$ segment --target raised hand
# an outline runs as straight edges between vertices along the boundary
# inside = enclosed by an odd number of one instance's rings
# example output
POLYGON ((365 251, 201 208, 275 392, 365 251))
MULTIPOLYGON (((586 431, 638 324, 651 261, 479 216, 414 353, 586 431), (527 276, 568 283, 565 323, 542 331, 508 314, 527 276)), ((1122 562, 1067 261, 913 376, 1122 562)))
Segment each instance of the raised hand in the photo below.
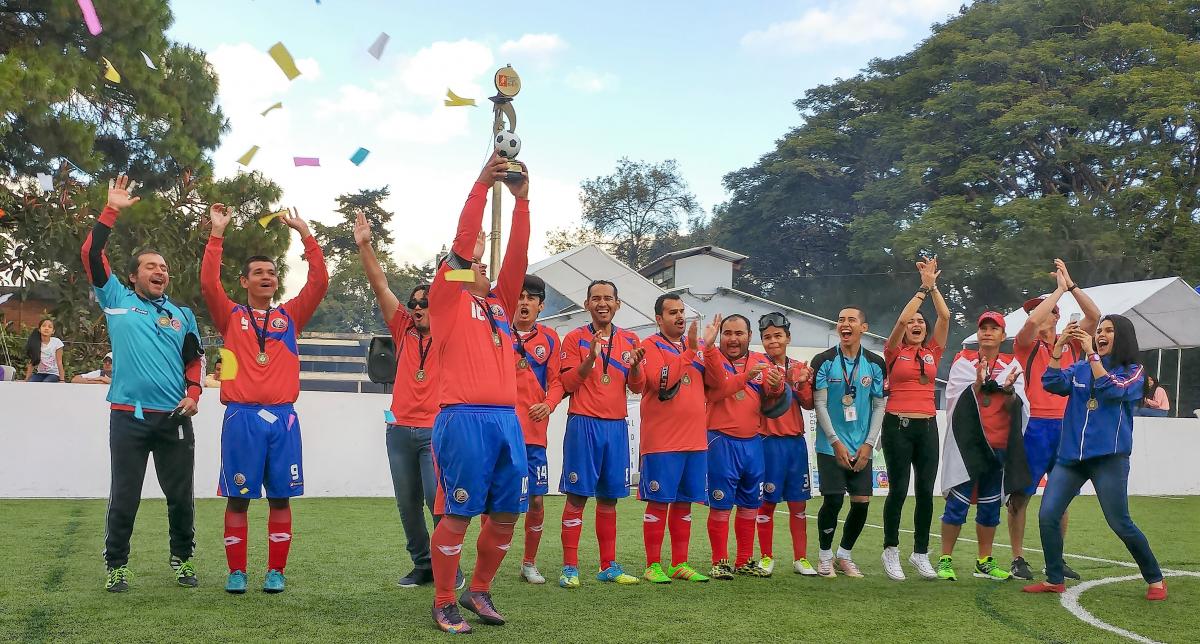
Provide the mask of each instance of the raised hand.
POLYGON ((356 213, 356 219, 353 228, 354 239, 357 246, 361 246, 370 244, 372 236, 371 227, 364 214, 360 209, 356 213))
POLYGON ((140 201, 140 197, 131 197, 130 193, 135 184, 125 175, 120 175, 115 180, 109 182, 109 187, 107 205, 117 210, 126 208, 140 201))
POLYGON ((687 334, 687 341, 689 349, 693 351, 699 351, 699 342, 698 319, 694 319, 689 326, 687 334))
POLYGON ((1061 259, 1056 258, 1054 261, 1057 273, 1061 273, 1066 282, 1064 289, 1074 284, 1066 265, 1064 261, 1061 259))
POLYGON ((1082 329, 1077 327, 1071 332, 1072 338, 1079 342, 1085 355, 1089 355, 1095 352, 1094 341, 1091 335, 1082 329))
POLYGON ((298 209, 292 208, 288 208, 280 217, 287 226, 299 232, 302 238, 309 237, 311 233, 307 224, 299 215, 298 209))
POLYGON ((784 381, 784 375, 781 368, 772 368, 766 372, 765 382, 772 389, 776 388, 784 381))
POLYGON ((477 262, 481 262, 486 248, 486 233, 482 230, 480 230, 477 235, 476 243, 474 249, 472 260, 477 262))
POLYGON ((722 318, 720 314, 715 314, 712 319, 712 320, 705 328, 704 335, 704 339, 706 346, 715 346, 716 339, 720 329, 722 318))
POLYGON ((916 266, 920 275, 922 287, 927 288, 935 288, 937 280, 941 273, 938 267, 936 256, 933 260, 922 256, 922 261, 917 262, 916 266))
POLYGON ((506 185, 513 196, 520 199, 528 199, 529 179, 528 171, 526 166, 523 162, 515 161, 522 167, 522 176, 520 180, 512 181, 505 181, 506 185))
POLYGON ((494 151, 483 168, 478 178, 477 182, 489 185, 493 185, 495 182, 504 180, 507 175, 506 167, 507 160, 494 151))
POLYGON ((215 203, 210 207, 209 216, 211 223, 211 235, 215 237, 223 237, 223 233, 230 222, 232 215, 231 210, 225 205, 221 203, 215 203))
POLYGON ((1021 373, 1021 369, 1019 365, 1016 365, 1010 372, 1004 384, 1004 388, 1009 388, 1013 387, 1018 377, 1021 373))
POLYGON ((990 367, 985 359, 981 357, 976 366, 976 384, 982 386, 987 380, 990 373, 990 367))
POLYGON ((590 351, 590 356, 593 361, 599 358, 603 354, 602 346, 603 338, 598 332, 592 336, 590 351))

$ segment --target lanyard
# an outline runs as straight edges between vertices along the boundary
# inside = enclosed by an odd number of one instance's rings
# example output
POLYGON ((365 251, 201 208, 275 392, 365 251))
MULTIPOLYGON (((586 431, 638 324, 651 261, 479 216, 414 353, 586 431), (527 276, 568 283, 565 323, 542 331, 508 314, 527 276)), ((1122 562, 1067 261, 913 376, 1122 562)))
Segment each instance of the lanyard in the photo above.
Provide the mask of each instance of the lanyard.
POLYGON ((487 318, 492 333, 493 341, 496 346, 500 346, 500 339, 498 329, 498 325, 495 318, 487 304, 486 299, 482 299, 472 295, 471 297, 475 300, 476 304, 481 307, 487 318))
POLYGON ((521 337, 523 333, 513 327, 516 349, 517 353, 526 358, 529 357, 524 348, 526 342, 534 339, 540 332, 539 327, 535 324, 528 338, 521 337))
POLYGON ((857 356, 855 357, 853 365, 854 367, 852 371, 848 370, 845 356, 839 351, 839 355, 843 369, 843 379, 846 395, 852 399, 856 397, 857 388, 854 384, 861 357, 862 349, 860 348, 857 356))
POLYGON ((265 348, 269 319, 272 309, 269 305, 265 311, 263 324, 261 330, 256 321, 253 309, 248 304, 246 306, 251 325, 253 326, 258 343, 259 349, 259 357, 258 359, 260 364, 265 364, 264 359, 266 355, 265 348))
MULTIPOLYGON (((603 374, 603 381, 608 383, 609 379, 608 373, 609 365, 613 348, 617 341, 618 335, 618 329, 615 325, 612 325, 607 349, 603 353, 603 364, 602 368, 603 374)), ((589 323, 588 328, 594 338, 597 333, 593 325, 589 323)))
POLYGON ((419 371, 423 372, 425 363, 432 346, 432 337, 428 337, 428 341, 418 333, 419 371))
MULTIPOLYGON (((686 363, 681 363, 681 370, 684 372, 679 381, 672 387, 668 388, 669 370, 666 353, 663 349, 661 344, 657 344, 660 354, 663 358, 663 366, 660 371, 658 398, 661 401, 666 401, 672 399, 678 392, 681 383, 689 383, 690 379, 686 372, 687 368, 686 363)), ((667 343, 672 354, 678 356, 682 355, 682 351, 676 349, 675 342, 665 337, 662 333, 658 333, 657 336, 667 343)))

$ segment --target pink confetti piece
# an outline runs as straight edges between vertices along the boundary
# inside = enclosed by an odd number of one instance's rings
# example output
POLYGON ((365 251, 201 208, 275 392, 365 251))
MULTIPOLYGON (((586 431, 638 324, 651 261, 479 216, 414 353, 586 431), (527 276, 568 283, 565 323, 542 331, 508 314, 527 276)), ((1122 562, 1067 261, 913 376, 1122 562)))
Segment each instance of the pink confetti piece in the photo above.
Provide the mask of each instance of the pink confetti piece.
POLYGON ((96 36, 100 34, 103 29, 93 4, 91 0, 78 0, 78 3, 83 13, 84 19, 88 29, 92 36, 96 36))
POLYGON ((296 167, 307 166, 318 167, 320 166, 320 162, 319 158, 313 157, 293 157, 294 165, 296 167))

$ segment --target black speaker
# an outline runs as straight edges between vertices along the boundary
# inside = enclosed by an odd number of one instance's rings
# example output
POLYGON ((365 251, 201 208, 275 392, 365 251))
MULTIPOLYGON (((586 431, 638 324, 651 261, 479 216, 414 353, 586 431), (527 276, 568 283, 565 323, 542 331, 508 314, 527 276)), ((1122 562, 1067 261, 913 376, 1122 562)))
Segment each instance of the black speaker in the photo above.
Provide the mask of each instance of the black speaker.
POLYGON ((375 383, 386 384, 393 384, 397 364, 397 360, 394 342, 390 336, 378 336, 372 338, 368 349, 367 364, 367 373, 370 380, 375 383))

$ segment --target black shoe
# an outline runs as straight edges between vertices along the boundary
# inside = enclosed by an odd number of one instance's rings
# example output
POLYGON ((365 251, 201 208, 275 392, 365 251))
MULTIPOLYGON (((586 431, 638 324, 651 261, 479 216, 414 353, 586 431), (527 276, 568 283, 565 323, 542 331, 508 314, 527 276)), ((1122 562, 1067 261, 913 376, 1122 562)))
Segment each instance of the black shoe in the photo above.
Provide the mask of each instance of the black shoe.
POLYGON ((412 588, 433 583, 433 574, 431 569, 427 568, 415 568, 396 582, 398 586, 404 588, 412 588))
POLYGON ((1013 577, 1023 580, 1033 580, 1032 572, 1026 560, 1022 557, 1017 557, 1012 560, 1010 568, 1010 572, 1013 577))
MULTIPOLYGON (((1063 572, 1064 578, 1068 578, 1074 580, 1080 580, 1081 578, 1079 574, 1063 562, 1063 572)), ((1044 567, 1042 573, 1045 574, 1046 570, 1044 567)))
POLYGON ((460 568, 456 573, 455 591, 460 591, 464 589, 466 585, 466 580, 460 568))
POLYGON ((178 585, 186 587, 193 588, 198 586, 198 579, 191 559, 186 560, 182 560, 178 557, 172 556, 169 561, 171 567, 176 576, 178 585))

